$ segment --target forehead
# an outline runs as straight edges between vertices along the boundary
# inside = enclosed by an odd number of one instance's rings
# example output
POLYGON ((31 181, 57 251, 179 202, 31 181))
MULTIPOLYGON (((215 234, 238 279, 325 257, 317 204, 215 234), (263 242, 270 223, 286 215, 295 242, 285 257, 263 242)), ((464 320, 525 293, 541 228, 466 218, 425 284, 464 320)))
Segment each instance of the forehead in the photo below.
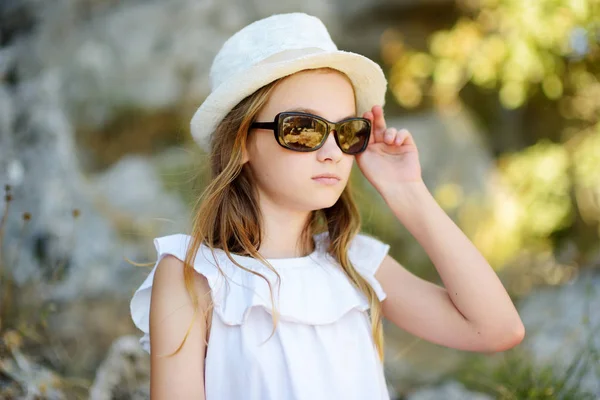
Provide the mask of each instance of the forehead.
POLYGON ((347 76, 336 70, 305 70, 283 78, 271 94, 261 113, 263 117, 274 117, 278 112, 294 110, 309 112, 333 121, 339 120, 351 116, 355 116, 356 110, 355 96, 353 87, 347 76))

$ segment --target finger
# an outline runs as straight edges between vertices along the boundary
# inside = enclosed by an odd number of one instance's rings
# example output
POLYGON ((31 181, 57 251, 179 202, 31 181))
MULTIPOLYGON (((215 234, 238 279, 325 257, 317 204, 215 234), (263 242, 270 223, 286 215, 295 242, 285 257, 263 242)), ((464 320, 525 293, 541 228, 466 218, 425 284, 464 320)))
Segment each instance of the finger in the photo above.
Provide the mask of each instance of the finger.
POLYGON ((384 137, 385 134, 387 129, 385 121, 382 116, 381 109, 378 117, 377 112, 374 112, 374 120, 373 124, 372 133, 374 137, 374 141, 379 143, 380 142, 385 142, 384 137))
POLYGON ((398 130, 393 142, 394 145, 401 145, 406 139, 407 135, 407 131, 405 129, 401 129, 399 130, 398 130))
POLYGON ((416 148, 416 145, 412 136, 410 132, 406 129, 403 129, 399 130, 397 135, 394 141, 394 145, 400 147, 404 146, 407 147, 412 146, 416 148))
POLYGON ((386 128, 386 124, 384 116, 382 107, 378 105, 377 105, 372 108, 372 112, 374 117, 373 125, 374 123, 374 130, 380 132, 385 130, 386 128))
POLYGON ((399 131, 399 133, 402 138, 400 144, 404 144, 416 146, 416 145, 413 138, 411 132, 404 128, 399 131))
POLYGON ((391 127, 391 128, 386 129, 383 134, 383 142, 389 145, 393 145, 397 136, 398 136, 398 132, 396 128, 391 127))
POLYGON ((397 146, 401 146, 405 139, 406 139, 406 135, 401 132, 400 130, 396 137, 393 144, 397 146))

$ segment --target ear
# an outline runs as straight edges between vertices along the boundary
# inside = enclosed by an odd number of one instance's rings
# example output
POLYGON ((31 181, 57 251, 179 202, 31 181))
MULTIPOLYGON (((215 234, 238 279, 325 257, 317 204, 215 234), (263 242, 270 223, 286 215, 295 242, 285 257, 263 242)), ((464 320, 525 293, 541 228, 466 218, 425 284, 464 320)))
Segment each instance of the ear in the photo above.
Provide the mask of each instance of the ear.
POLYGON ((241 164, 244 164, 248 162, 249 160, 249 158, 247 150, 245 145, 243 145, 242 148, 242 160, 241 164))

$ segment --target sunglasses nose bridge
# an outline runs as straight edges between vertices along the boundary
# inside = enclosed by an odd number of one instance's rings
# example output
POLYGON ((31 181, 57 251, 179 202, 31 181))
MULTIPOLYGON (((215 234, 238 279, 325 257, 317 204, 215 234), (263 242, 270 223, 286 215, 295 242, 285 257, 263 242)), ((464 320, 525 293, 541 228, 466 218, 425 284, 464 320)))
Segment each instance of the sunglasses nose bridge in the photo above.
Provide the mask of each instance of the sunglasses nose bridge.
POLYGON ((336 137, 339 130, 338 129, 338 124, 334 123, 328 123, 327 126, 327 137, 328 137, 332 134, 336 137))
POLYGON ((324 140, 328 140, 331 133, 333 133, 337 132, 337 128, 336 124, 331 123, 327 122, 326 125, 326 131, 324 140))
POLYGON ((327 142, 332 140, 334 142, 333 146, 341 150, 341 149, 337 135, 338 131, 338 125, 333 123, 328 123, 327 126, 327 131, 321 145, 322 148, 327 142))

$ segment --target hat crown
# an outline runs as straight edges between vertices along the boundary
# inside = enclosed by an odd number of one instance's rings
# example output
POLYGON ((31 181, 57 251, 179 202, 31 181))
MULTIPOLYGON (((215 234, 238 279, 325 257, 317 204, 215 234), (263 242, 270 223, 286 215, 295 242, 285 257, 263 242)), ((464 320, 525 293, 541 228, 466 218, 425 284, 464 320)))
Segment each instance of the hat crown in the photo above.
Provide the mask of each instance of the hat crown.
POLYGON ((243 72, 260 62, 282 51, 311 48, 320 49, 324 51, 334 51, 338 48, 331 38, 327 29, 319 18, 302 13, 289 13, 285 14, 277 14, 254 22, 244 27, 229 38, 223 45, 215 57, 210 70, 209 77, 211 91, 215 90, 220 84, 226 81, 232 76, 243 72))

